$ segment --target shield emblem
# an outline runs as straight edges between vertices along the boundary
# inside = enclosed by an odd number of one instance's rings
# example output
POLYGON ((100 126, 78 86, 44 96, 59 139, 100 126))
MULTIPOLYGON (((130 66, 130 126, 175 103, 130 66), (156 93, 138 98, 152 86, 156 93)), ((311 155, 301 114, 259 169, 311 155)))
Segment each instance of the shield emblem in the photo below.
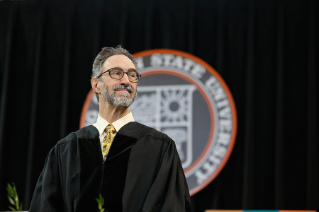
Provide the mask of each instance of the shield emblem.
POLYGON ((133 114, 135 120, 141 123, 154 128, 166 134, 174 140, 184 169, 190 165, 192 161, 192 146, 193 142, 192 139, 193 135, 192 122, 192 117, 193 93, 197 88, 193 85, 170 85, 168 86, 142 86, 138 87, 138 95, 130 108, 133 114))

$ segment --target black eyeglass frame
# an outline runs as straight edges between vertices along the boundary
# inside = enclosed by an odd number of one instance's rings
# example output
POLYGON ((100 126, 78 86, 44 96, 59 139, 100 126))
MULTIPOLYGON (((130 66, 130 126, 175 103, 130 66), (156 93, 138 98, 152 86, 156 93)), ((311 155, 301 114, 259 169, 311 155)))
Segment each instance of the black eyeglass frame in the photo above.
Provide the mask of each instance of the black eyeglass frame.
MULTIPOLYGON (((128 77, 128 72, 125 72, 122 68, 118 67, 115 67, 111 68, 102 73, 95 78, 100 78, 104 73, 109 72, 109 76, 113 79, 119 80, 123 78, 124 74, 127 74, 128 77), (114 68, 122 70, 123 73, 121 77, 118 79, 112 77, 111 74, 112 69, 116 69, 114 68)), ((137 76, 137 80, 136 82, 132 81, 131 81, 129 77, 128 78, 130 82, 137 83, 140 79, 142 76, 142 75, 135 70, 136 69, 132 69, 136 72, 137 76)))

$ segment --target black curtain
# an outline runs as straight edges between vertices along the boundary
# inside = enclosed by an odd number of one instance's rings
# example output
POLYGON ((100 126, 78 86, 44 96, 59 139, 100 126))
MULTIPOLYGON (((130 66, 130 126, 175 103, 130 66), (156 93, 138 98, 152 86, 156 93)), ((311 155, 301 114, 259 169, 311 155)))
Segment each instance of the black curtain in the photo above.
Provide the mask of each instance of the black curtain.
POLYGON ((176 49, 190 53, 204 60, 216 69, 224 79, 232 92, 238 112, 238 134, 233 152, 225 167, 216 179, 201 191, 192 197, 193 205, 196 212, 202 212, 206 209, 319 209, 318 160, 318 93, 319 25, 318 14, 319 2, 315 0, 139 0, 132 1, 125 0, 29 1, 0 1, 0 91, 1 95, 0 110, 0 210, 7 210, 9 203, 6 197, 6 182, 15 182, 24 210, 28 209, 37 179, 43 167, 47 153, 58 141, 69 133, 78 129, 82 106, 89 90, 92 61, 102 47, 121 45, 133 53, 149 49, 163 48, 176 49))

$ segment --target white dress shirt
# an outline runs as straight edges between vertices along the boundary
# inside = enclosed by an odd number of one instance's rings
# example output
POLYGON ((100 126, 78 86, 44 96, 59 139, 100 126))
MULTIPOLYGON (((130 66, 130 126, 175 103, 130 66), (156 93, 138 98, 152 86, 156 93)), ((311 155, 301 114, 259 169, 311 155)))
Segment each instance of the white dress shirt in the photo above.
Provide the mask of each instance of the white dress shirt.
MULTIPOLYGON (((133 116, 131 112, 130 111, 127 115, 119 119, 112 123, 111 123, 114 127, 116 131, 117 132, 113 135, 115 136, 118 131, 125 125, 130 122, 134 122, 134 120, 133 116)), ((93 126, 96 127, 99 132, 99 136, 101 144, 103 143, 103 135, 102 135, 104 130, 108 124, 111 124, 108 122, 103 118, 102 118, 99 113, 97 121, 93 126)))

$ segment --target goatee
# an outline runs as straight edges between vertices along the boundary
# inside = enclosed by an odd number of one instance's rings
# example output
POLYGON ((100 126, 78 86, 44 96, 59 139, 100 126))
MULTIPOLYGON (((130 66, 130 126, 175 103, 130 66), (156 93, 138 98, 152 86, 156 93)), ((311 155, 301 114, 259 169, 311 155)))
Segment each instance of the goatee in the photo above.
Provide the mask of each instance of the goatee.
POLYGON ((116 107, 123 107, 128 108, 134 101, 136 97, 136 91, 134 94, 134 91, 132 87, 130 86, 118 85, 113 87, 113 89, 111 93, 108 92, 108 86, 106 85, 104 90, 102 90, 101 95, 103 99, 103 100, 116 107), (116 94, 116 90, 118 89, 125 89, 129 91, 130 92, 122 92, 118 95, 116 94))

